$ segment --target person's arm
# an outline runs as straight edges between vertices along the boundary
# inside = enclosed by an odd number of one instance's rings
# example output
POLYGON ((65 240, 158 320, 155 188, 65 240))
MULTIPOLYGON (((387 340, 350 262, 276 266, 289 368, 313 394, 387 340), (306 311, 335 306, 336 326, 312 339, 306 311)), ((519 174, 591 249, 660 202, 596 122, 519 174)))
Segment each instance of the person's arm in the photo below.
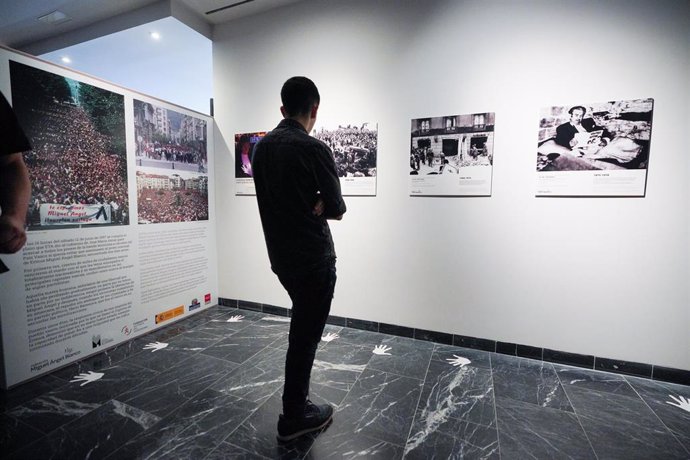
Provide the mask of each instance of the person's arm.
POLYGON ((346 206, 342 196, 340 182, 337 173, 335 163, 328 149, 324 148, 319 150, 316 154, 314 162, 314 172, 319 190, 319 195, 314 208, 314 215, 321 215, 327 219, 336 220, 341 220, 346 210, 346 206), (319 209, 323 211, 319 214, 315 211, 319 209), (322 201, 322 206, 318 203, 322 201))
POLYGON ((21 153, 14 153, 7 155, 0 155, 0 206, 1 210, 0 221, 0 253, 15 253, 21 249, 26 242, 25 220, 31 193, 29 175, 21 153))

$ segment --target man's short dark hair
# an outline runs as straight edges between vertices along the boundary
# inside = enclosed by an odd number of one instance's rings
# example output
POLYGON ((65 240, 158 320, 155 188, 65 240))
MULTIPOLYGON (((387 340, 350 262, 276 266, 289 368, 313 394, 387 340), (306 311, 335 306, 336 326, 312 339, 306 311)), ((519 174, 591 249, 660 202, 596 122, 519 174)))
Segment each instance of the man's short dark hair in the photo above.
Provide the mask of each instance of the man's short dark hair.
POLYGON ((319 104, 320 100, 320 96, 317 88, 313 81, 303 76, 297 76, 289 79, 285 82, 281 90, 281 98, 283 106, 288 116, 292 117, 306 115, 310 113, 313 106, 319 104))

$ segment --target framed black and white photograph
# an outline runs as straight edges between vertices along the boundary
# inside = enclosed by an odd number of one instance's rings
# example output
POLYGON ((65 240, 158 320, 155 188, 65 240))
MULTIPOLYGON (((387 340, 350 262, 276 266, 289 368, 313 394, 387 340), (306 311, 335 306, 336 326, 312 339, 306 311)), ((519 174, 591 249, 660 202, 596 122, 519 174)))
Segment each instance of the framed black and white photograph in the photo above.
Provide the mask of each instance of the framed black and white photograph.
POLYGON ((537 196, 644 196, 646 187, 646 175, 649 162, 653 108, 653 98, 612 101, 597 103, 581 103, 565 106, 554 106, 541 108, 537 150, 537 196))
POLYGON ((495 114, 491 112, 411 119, 411 140, 409 158, 410 196, 491 196, 495 114))
POLYGON ((319 125, 312 131, 312 135, 327 144, 333 152, 334 157, 343 195, 356 196, 376 196, 377 157, 378 151, 378 124, 369 122, 359 122, 332 126, 319 125))

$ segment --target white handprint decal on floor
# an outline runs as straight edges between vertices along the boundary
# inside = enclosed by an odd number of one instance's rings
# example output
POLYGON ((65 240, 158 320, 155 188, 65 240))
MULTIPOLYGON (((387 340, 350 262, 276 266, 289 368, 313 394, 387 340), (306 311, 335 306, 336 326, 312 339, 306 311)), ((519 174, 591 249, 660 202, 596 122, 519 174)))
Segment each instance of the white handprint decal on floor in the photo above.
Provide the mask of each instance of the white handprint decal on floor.
POLYGON ((449 363, 456 367, 459 366, 462 368, 468 364, 472 363, 469 359, 456 355, 452 355, 455 357, 446 359, 449 363))
POLYGON ((70 381, 70 383, 77 382, 84 382, 79 386, 83 386, 89 383, 96 381, 100 379, 104 376, 104 373, 101 373, 90 371, 89 372, 80 374, 74 377, 74 379, 70 381))
POLYGON ((390 355, 390 353, 386 353, 391 350, 390 346, 381 345, 377 345, 372 352, 373 353, 379 355, 390 355))
POLYGON ((676 397, 672 395, 669 395, 673 402, 669 401, 666 401, 666 403, 679 408, 687 412, 690 412, 690 399, 683 397, 685 396, 680 396, 676 397))
POLYGON ((340 337, 339 336, 339 335, 335 333, 330 332, 323 336, 322 335, 321 340, 325 342, 330 342, 340 337))
POLYGON ((242 322, 242 321, 244 318, 244 316, 242 315, 235 315, 231 317, 225 322, 242 322))
POLYGON ((143 350, 149 350, 149 348, 153 352, 166 348, 168 345, 168 343, 154 342, 148 344, 144 346, 143 350))

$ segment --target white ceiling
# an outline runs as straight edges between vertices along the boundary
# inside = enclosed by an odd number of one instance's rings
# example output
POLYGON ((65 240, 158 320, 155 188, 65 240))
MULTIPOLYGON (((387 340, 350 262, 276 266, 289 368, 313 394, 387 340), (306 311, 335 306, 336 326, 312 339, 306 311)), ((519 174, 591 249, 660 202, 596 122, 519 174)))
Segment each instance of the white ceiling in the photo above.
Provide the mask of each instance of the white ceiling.
POLYGON ((170 16, 174 17, 210 38, 213 25, 263 12, 302 0, 0 0, 0 44, 9 47, 35 54, 41 54, 170 16), (37 19, 58 9, 72 19, 59 24, 44 24, 37 19))

